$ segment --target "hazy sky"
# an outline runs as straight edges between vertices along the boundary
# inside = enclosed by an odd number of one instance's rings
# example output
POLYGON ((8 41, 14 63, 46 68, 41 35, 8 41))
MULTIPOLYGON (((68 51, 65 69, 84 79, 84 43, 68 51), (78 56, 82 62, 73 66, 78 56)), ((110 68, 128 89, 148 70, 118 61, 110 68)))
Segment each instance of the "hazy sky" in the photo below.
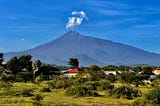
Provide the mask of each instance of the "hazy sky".
POLYGON ((66 24, 70 28, 72 25, 76 27, 71 28, 83 34, 92 36, 100 38, 108 39, 113 41, 123 43, 149 51, 153 52, 160 53, 160 0, 0 0, 0 51, 3 52, 19 51, 35 47, 41 44, 46 43, 60 36, 65 33, 71 29, 66 29, 66 24))

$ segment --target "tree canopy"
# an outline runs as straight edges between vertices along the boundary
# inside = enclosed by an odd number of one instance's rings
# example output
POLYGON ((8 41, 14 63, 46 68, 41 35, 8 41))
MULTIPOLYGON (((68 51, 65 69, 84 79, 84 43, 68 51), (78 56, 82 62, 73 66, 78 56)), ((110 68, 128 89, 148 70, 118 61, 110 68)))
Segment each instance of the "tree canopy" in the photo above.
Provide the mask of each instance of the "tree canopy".
POLYGON ((79 62, 77 58, 70 58, 68 64, 70 65, 74 68, 78 68, 79 64, 79 62))
POLYGON ((32 61, 31 60, 32 56, 30 55, 25 55, 18 57, 16 56, 12 58, 8 61, 7 60, 6 67, 11 70, 13 74, 18 74, 16 73, 22 71, 22 69, 26 69, 28 71, 32 71, 32 61))

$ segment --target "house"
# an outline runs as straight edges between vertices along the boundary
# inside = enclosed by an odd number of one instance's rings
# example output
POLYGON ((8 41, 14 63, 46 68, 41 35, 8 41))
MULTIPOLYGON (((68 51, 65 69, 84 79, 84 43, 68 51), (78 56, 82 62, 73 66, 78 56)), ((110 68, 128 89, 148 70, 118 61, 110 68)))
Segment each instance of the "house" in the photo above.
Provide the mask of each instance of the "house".
POLYGON ((156 69, 152 71, 153 74, 158 75, 160 74, 160 68, 156 68, 156 69))
POLYGON ((116 76, 116 71, 102 71, 107 75, 112 74, 116 76))
POLYGON ((63 76, 66 77, 75 77, 76 76, 78 72, 85 72, 85 71, 79 68, 73 68, 75 69, 70 69, 64 72, 63 71, 63 76))

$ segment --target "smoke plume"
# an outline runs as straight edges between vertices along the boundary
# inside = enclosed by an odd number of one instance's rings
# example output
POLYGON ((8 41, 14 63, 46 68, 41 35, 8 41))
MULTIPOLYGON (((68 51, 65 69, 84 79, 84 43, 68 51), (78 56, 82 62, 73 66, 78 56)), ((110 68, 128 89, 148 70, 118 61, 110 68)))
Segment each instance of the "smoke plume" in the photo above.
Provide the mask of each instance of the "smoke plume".
POLYGON ((83 11, 73 11, 71 15, 73 16, 68 18, 68 23, 66 25, 67 30, 69 28, 73 28, 80 25, 83 21, 84 19, 87 20, 88 20, 88 18, 85 12, 83 11))

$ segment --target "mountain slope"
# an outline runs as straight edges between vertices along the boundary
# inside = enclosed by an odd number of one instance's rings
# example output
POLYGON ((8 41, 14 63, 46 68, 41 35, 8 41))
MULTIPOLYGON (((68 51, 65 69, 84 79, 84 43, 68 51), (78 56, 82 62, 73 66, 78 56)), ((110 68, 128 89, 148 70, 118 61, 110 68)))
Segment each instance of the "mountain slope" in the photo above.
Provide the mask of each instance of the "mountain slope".
POLYGON ((42 62, 47 63, 61 65, 67 65, 67 62, 69 58, 74 57, 78 58, 80 62, 80 65, 85 66, 92 64, 105 65, 110 65, 108 64, 117 65, 126 64, 130 65, 135 64, 143 64, 158 65, 158 63, 160 59, 160 55, 158 54, 152 53, 133 47, 119 43, 117 43, 107 40, 100 39, 88 36, 81 35, 80 33, 73 31, 69 31, 69 32, 63 35, 57 39, 50 42, 31 49, 25 51, 19 52, 6 53, 5 56, 6 59, 10 58, 14 56, 19 56, 25 54, 30 54, 32 55, 34 60, 40 59, 42 62))

